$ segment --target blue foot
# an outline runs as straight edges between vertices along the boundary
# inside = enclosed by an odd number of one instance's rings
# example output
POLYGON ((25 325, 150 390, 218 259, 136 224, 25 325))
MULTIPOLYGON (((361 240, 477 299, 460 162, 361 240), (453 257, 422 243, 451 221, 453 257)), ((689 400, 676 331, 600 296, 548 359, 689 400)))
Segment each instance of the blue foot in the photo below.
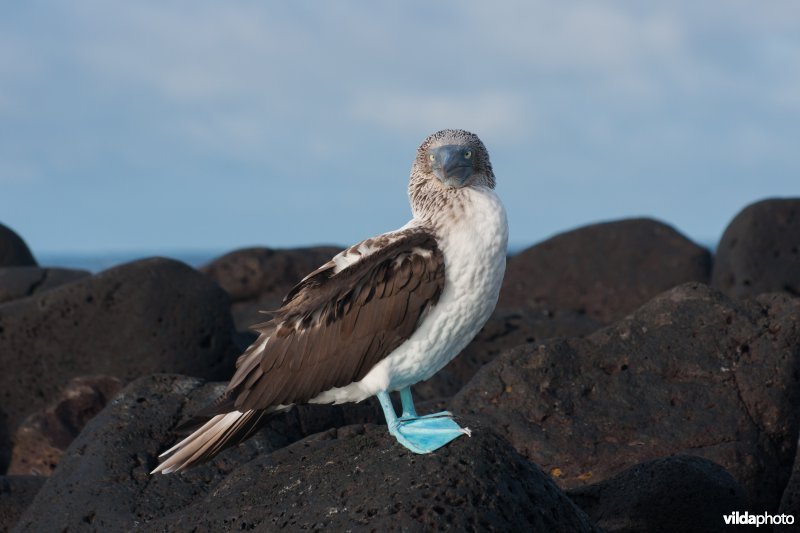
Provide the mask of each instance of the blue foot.
POLYGON ((469 428, 462 428, 452 419, 452 414, 446 411, 422 416, 417 415, 411 399, 410 389, 406 388, 401 391, 401 399, 403 406, 403 414, 402 418, 397 418, 388 393, 384 392, 377 394, 385 414, 389 431, 401 444, 413 452, 420 454, 429 453, 445 445, 456 438, 464 434, 471 436, 469 428))
POLYGON ((393 427, 389 427, 390 433, 404 446, 415 453, 423 454, 432 452, 460 436, 465 434, 471 437, 471 431, 467 428, 461 428, 453 419, 451 413, 443 412, 416 418, 398 419, 393 427))

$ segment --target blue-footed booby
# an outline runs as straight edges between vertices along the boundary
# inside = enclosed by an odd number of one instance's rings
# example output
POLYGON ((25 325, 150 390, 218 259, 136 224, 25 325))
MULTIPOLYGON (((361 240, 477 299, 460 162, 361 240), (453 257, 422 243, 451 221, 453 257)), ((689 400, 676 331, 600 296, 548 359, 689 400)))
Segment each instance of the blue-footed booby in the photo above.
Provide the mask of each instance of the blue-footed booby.
POLYGON ((485 145, 475 134, 462 130, 443 130, 429 136, 419 147, 410 173, 409 194, 413 217, 405 226, 351 246, 314 271, 293 288, 267 322, 253 326, 260 336, 237 360, 235 373, 222 396, 202 413, 205 423, 162 455, 167 457, 152 472, 172 473, 211 458, 225 448, 249 437, 267 417, 298 404, 359 402, 376 395, 384 411, 389 431, 405 448, 417 453, 428 453, 471 431, 458 425, 449 411, 421 416, 416 413, 409 387, 436 374, 472 340, 494 310, 505 270, 508 229, 505 210, 494 190, 495 178, 485 145), (388 395, 399 390, 403 413, 398 417, 388 395))

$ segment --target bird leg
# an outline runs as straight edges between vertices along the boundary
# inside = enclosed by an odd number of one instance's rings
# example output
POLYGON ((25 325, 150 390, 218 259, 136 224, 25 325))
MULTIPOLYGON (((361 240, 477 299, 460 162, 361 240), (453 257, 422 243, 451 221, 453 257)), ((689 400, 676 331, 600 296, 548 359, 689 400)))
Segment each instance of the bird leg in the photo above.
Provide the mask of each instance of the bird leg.
POLYGON ((400 390, 400 397, 402 405, 402 410, 403 410, 401 418, 406 419, 417 417, 416 411, 411 394, 410 386, 400 390))
POLYGON ((420 418, 428 418, 453 417, 452 413, 448 411, 442 411, 442 412, 419 416, 417 413, 414 405, 410 387, 405 388, 400 390, 400 395, 403 412, 399 420, 402 421, 420 418))
POLYGON ((409 387, 400 391, 403 412, 401 418, 397 417, 388 392, 382 391, 377 395, 384 412, 390 434, 396 438, 398 442, 413 452, 420 454, 429 453, 445 445, 463 434, 470 436, 472 432, 467 428, 461 428, 453 419, 453 415, 449 412, 445 411, 428 415, 418 416, 414 407, 409 387))

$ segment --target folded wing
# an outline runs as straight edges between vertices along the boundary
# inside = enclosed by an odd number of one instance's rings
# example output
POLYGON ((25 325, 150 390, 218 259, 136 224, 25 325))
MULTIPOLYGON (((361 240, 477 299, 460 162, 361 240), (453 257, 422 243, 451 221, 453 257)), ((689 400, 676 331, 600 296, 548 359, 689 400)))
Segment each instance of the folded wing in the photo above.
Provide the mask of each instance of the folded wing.
POLYGON ((255 327, 261 336, 239 359, 236 372, 226 391, 237 410, 263 409, 278 405, 306 402, 324 391, 361 380, 371 368, 411 336, 429 308, 437 302, 444 286, 444 260, 433 235, 424 230, 414 228, 369 240, 350 248, 310 275, 290 291, 280 309, 273 313, 272 319, 255 327))

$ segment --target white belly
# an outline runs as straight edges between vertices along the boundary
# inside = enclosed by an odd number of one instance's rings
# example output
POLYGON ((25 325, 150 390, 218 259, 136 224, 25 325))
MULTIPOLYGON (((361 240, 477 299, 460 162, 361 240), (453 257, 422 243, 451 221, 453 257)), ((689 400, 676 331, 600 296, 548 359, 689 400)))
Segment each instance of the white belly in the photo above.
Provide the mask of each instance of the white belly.
POLYGON ((311 401, 317 403, 360 401, 381 391, 395 391, 428 379, 455 357, 477 334, 494 310, 505 270, 508 234, 508 229, 505 211, 495 192, 487 188, 472 188, 462 190, 465 196, 464 211, 459 217, 458 223, 441 225, 437 235, 445 261, 445 285, 437 305, 433 307, 412 336, 373 368, 360 382, 327 391, 311 401))

